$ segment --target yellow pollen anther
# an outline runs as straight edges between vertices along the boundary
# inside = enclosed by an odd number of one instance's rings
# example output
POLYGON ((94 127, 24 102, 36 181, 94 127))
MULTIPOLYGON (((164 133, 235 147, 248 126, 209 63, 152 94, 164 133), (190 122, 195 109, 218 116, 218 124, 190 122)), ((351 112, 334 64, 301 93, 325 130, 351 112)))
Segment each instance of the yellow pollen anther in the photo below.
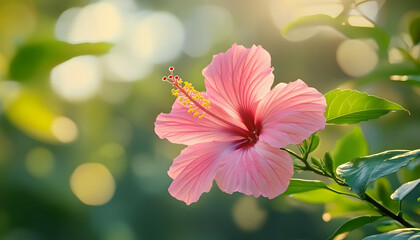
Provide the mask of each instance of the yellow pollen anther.
MULTIPOLYGON (((204 98, 199 91, 194 88, 190 82, 184 81, 177 74, 176 77, 173 73, 174 67, 169 68, 170 74, 169 76, 165 76, 161 79, 177 88, 171 90, 172 95, 176 96, 182 104, 189 108, 187 113, 193 113, 193 116, 202 119, 208 109, 211 109, 210 105, 210 101, 204 98)), ((208 113, 213 116, 209 111, 208 113)))

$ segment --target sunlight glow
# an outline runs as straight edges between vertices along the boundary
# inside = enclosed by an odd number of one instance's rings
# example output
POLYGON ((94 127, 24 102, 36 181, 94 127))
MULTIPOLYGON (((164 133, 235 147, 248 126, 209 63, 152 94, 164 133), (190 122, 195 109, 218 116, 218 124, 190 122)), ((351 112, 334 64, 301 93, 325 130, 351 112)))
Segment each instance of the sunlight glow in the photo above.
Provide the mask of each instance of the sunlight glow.
POLYGON ((51 72, 51 85, 54 91, 63 98, 69 101, 74 101, 74 102, 86 100, 95 95, 99 88, 101 83, 101 74, 97 57, 85 55, 86 56, 79 56, 71 59, 55 67, 51 72))
POLYGON ((71 176, 70 181, 70 186, 73 192, 79 200, 88 205, 101 205, 105 204, 110 201, 113 196, 115 192, 115 182, 113 177, 109 171, 104 165, 97 163, 86 163, 81 165, 76 168, 71 176))
POLYGON ((373 46, 369 43, 371 42, 353 39, 351 40, 346 40, 340 44, 337 50, 336 56, 338 64, 343 71, 348 75, 354 77, 358 77, 366 75, 374 69, 378 63, 378 56, 373 46))
POLYGON ((233 217, 235 222, 242 230, 247 231, 253 231, 257 230, 262 227, 267 217, 267 212, 259 207, 257 201, 254 197, 250 196, 243 196, 236 202, 233 208, 233 217))
POLYGON ((34 148, 27 154, 25 162, 25 167, 28 172, 28 173, 37 178, 45 178, 49 176, 54 166, 54 157, 52 153, 48 149, 39 147, 38 148, 34 148))
POLYGON ((71 119, 64 117, 58 117, 56 118, 55 118, 52 124, 52 131, 55 136, 60 142, 64 143, 68 143, 73 141, 77 138, 78 134, 78 130, 77 126, 71 119))

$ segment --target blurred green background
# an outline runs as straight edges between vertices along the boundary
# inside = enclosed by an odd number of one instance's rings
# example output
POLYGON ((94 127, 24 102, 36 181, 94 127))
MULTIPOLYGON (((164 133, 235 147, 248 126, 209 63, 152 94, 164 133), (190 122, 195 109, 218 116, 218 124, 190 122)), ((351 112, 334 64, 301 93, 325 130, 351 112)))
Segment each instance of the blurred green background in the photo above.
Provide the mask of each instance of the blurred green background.
MULTIPOLYGON (((324 94, 337 87, 357 89, 399 103, 412 113, 394 113, 377 120, 360 124, 372 153, 392 149, 412 149, 420 147, 420 88, 417 81, 391 81, 404 79, 404 68, 399 76, 383 70, 406 61, 394 47, 403 47, 418 60, 420 48, 412 42, 407 34, 407 19, 420 10, 420 2, 416 0, 387 1, 311 0, 178 0, 113 0, 105 1, 69 0, 65 1, 43 0, 0 0, 0 239, 102 239, 106 240, 161 239, 326 239, 346 216, 333 202, 328 205, 308 204, 289 197, 279 197, 273 200, 257 199, 240 194, 226 195, 215 186, 196 203, 189 206, 171 197, 167 190, 171 182, 167 172, 172 160, 184 147, 158 138, 154 133, 154 121, 159 112, 169 112, 174 99, 167 84, 162 83, 161 77, 168 74, 168 66, 175 66, 175 72, 201 90, 205 90, 201 72, 211 61, 213 55, 227 50, 234 42, 249 47, 253 44, 262 45, 271 55, 276 84, 301 79, 324 94), (351 6, 349 25, 369 27, 374 24, 386 30, 392 41, 384 55, 370 39, 349 39, 329 27, 311 27, 285 35, 280 32, 285 25, 302 16, 322 13, 336 18, 347 6, 351 6)), ((337 140, 354 127, 329 126, 320 132, 321 144, 315 155, 332 150, 337 140)), ((420 170, 414 167, 390 179, 390 188, 395 189, 400 181, 413 180, 420 170)), ((351 234, 348 239, 360 239, 364 234, 359 230, 351 234)), ((314 178, 311 174, 297 173, 297 177, 314 178)), ((375 227, 366 227, 364 232, 375 233, 375 227)), ((414 219, 419 212, 418 205, 414 204, 414 219)), ((419 75, 417 67, 407 69, 419 75)))

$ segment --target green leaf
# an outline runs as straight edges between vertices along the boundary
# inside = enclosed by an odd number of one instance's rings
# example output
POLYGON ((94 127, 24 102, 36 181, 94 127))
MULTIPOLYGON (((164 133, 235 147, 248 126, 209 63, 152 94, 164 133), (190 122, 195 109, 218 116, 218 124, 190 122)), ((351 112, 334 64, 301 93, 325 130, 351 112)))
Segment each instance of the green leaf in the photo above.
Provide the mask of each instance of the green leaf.
POLYGON ((412 160, 420 155, 420 149, 411 151, 409 150, 392 150, 383 152, 368 156, 357 158, 351 161, 341 165, 337 169, 337 173, 360 197, 364 198, 367 186, 372 182, 380 178, 395 172, 399 170, 402 167, 406 165, 412 160))
POLYGON ((362 239, 365 240, 412 240, 419 239, 420 237, 420 229, 416 228, 406 228, 404 229, 399 229, 391 231, 386 233, 374 235, 364 238, 362 239))
POLYGON ((354 90, 346 90, 336 89, 331 91, 325 95, 327 106, 325 114, 328 123, 337 124, 351 124, 374 119, 386 114, 391 111, 402 110, 409 112, 401 106, 397 104, 375 96, 371 96, 354 90))
POLYGON ((389 197, 394 200, 403 200, 406 196, 408 194, 420 183, 420 179, 416 179, 418 180, 411 181, 403 184, 389 197))
POLYGON ((9 73, 9 77, 11 80, 24 81, 42 74, 48 74, 53 67, 67 60, 80 55, 95 55, 107 53, 112 46, 110 43, 90 43, 72 44, 60 41, 46 41, 48 42, 33 43, 22 46, 17 52, 10 64, 9 73))
POLYGON ((327 173, 331 176, 335 176, 335 172, 333 168, 333 160, 330 153, 328 152, 327 151, 324 155, 324 157, 323 161, 324 167, 327 173))
POLYGON ((328 239, 330 240, 334 239, 337 235, 348 232, 352 231, 365 225, 376 221, 384 217, 382 216, 361 216, 359 217, 358 217, 351 219, 340 226, 328 239))
POLYGON ((314 134, 312 134, 311 137, 312 144, 309 150, 309 154, 310 153, 316 150, 316 149, 319 145, 320 140, 318 135, 314 134))
POLYGON ((420 16, 417 15, 416 17, 412 19, 409 25, 409 33, 413 41, 413 44, 415 45, 419 43, 420 43, 420 16))
POLYGON ((338 140, 336 145, 332 153, 333 158, 334 162, 334 170, 340 165, 358 157, 365 156, 369 154, 369 147, 359 126, 355 126, 353 130, 346 134, 345 136, 338 140))
POLYGON ((320 181, 316 180, 292 179, 294 178, 292 178, 289 185, 287 189, 283 194, 284 195, 288 195, 305 192, 312 191, 319 189, 329 189, 326 184, 320 181))
POLYGON ((393 201, 390 197, 392 193, 391 184, 390 184, 388 179, 383 177, 384 178, 377 179, 374 183, 373 189, 367 192, 374 198, 380 201, 383 205, 387 206, 390 210, 397 211, 398 211, 399 207, 399 203, 397 201, 393 201))
POLYGON ((318 26, 330 26, 342 33, 346 36, 350 38, 371 38, 375 40, 378 46, 381 51, 386 51, 389 45, 390 41, 390 37, 386 31, 378 27, 366 27, 352 26, 347 24, 342 21, 323 14, 317 14, 319 15, 305 16, 300 18, 288 24, 283 28, 282 33, 285 34, 297 29, 318 26))
POLYGON ((315 157, 311 157, 310 160, 310 162, 318 168, 318 169, 323 171, 324 170, 324 166, 322 165, 320 160, 319 159, 315 157))

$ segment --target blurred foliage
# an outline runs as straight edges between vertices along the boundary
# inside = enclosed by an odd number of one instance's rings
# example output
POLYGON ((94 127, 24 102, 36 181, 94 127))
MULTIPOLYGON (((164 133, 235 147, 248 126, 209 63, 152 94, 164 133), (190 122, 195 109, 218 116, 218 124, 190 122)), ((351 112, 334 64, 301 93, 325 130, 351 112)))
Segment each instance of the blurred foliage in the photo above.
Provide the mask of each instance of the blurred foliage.
MULTIPOLYGON (((119 1, 124 7, 123 17, 135 11, 137 17, 156 11, 166 11, 177 17, 184 26, 194 8, 212 5, 219 7, 231 16, 232 26, 227 33, 213 30, 211 38, 219 39, 201 55, 193 57, 181 51, 176 58, 152 66, 149 74, 130 82, 118 80, 111 66, 124 73, 144 67, 148 64, 132 57, 135 51, 127 49, 129 35, 122 37, 121 42, 69 43, 57 37, 56 24, 63 12, 71 8, 88 6, 92 1, 82 0, 59 1, 47 0, 0 0, 0 156, 0 239, 119 239, 123 240, 140 239, 325 239, 350 217, 378 214, 370 205, 328 189, 346 193, 348 189, 335 185, 312 182, 316 190, 296 192, 292 197, 282 196, 270 201, 261 197, 255 201, 245 198, 240 194, 226 195, 215 189, 202 197, 199 202, 188 207, 170 196, 167 191, 171 180, 165 172, 182 147, 157 138, 153 132, 155 117, 161 112, 168 112, 173 102, 169 87, 161 83, 161 76, 166 75, 168 65, 174 65, 184 79, 205 90, 201 70, 211 61, 212 55, 226 51, 234 42, 245 45, 260 44, 270 52, 277 82, 288 82, 300 78, 324 93, 336 88, 353 88, 400 104, 412 114, 393 113, 374 121, 361 123, 361 127, 341 128, 328 127, 318 134, 323 138, 311 147, 307 145, 320 169, 328 169, 329 175, 340 164, 352 158, 367 154, 367 142, 372 153, 393 149, 418 149, 420 127, 419 82, 419 30, 418 0, 387 1, 379 8, 374 27, 344 25, 355 1, 342 1, 346 10, 337 17, 318 14, 297 19, 281 30, 275 26, 269 9, 275 0, 253 1, 230 1, 190 0, 174 1, 158 0, 119 1), (81 102, 66 101, 51 87, 50 72, 56 66, 78 55, 96 55, 100 68, 101 84, 92 97, 81 102), (85 163, 97 163, 109 170, 116 183, 115 193, 110 201, 100 206, 91 206, 81 202, 70 186, 70 179, 76 168, 85 163), (378 63, 372 71, 360 77, 348 76, 337 64, 336 48, 349 38, 373 39, 378 49, 378 63), (340 34, 322 32, 300 43, 287 41, 281 33, 286 34, 299 27, 310 27, 321 24, 335 28, 340 34), (118 51, 129 52, 109 65, 102 65, 108 62, 107 56, 118 51), (395 64, 389 61, 391 49, 396 49, 401 56, 395 64), (345 145, 356 145, 360 152, 343 150, 345 145), (322 154, 331 151, 331 156, 322 154)), ((420 165, 414 160, 398 173, 379 180, 366 191, 395 212, 400 205, 389 197, 401 184, 420 177, 420 165)), ((405 197, 403 206, 411 220, 420 220, 415 208, 419 187, 405 197)), ((375 234, 377 228, 387 232, 395 227, 395 222, 380 221, 361 227, 366 233, 375 234)), ((188 30, 184 38, 201 40, 205 31, 196 32, 188 30)), ((366 235, 356 231, 349 234, 346 239, 358 239, 366 235)), ((295 178, 314 177, 296 171, 295 178)), ((171 35, 164 37, 165 42, 171 42, 171 35)), ((315 8, 322 8, 322 3, 315 3, 315 8)), ((142 34, 139 40, 149 39, 142 34)), ((97 184, 101 191, 107 188, 97 184)), ((91 176, 101 178, 100 174, 91 176)))

